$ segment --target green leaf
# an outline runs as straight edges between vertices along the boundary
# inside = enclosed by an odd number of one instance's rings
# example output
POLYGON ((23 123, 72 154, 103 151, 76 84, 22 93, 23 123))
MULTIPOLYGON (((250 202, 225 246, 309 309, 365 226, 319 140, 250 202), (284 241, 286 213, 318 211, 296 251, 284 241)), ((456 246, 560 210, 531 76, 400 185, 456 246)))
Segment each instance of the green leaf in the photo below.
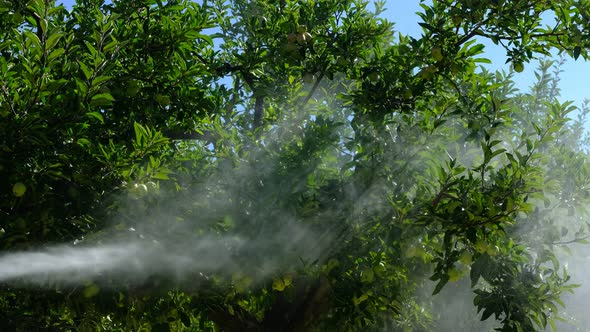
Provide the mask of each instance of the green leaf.
POLYGON ((154 179, 161 180, 169 180, 169 176, 165 173, 159 172, 152 175, 153 180, 154 179))
POLYGON ((51 52, 48 56, 47 60, 50 61, 60 56, 65 53, 65 49, 63 48, 58 48, 51 51, 51 52))
POLYGON ((437 30, 431 25, 427 23, 421 22, 417 23, 422 27, 432 32, 436 32, 437 30))
POLYGON ((97 56, 98 52, 94 46, 88 41, 85 40, 84 42, 90 52, 93 57, 97 56))
POLYGON ((492 64, 492 61, 490 59, 484 58, 476 58, 472 60, 476 63, 479 63, 492 64))
POLYGON ((214 47, 214 44, 213 40, 210 36, 206 35, 200 33, 200 31, 194 30, 189 30, 184 33, 185 38, 193 40, 198 39, 199 39, 203 40, 209 44, 209 46, 214 47))
POLYGON ((41 42, 38 36, 34 33, 29 30, 25 30, 23 33, 27 38, 29 40, 33 42, 36 47, 36 48, 39 52, 41 49, 41 42))
POLYGON ((105 123, 102 114, 99 112, 89 112, 85 114, 90 118, 93 118, 98 120, 103 124, 105 123))
POLYGON ((483 53, 483 51, 485 47, 483 44, 477 44, 467 50, 464 55, 464 56, 469 57, 479 54, 483 53))
POLYGON ((485 308, 483 312, 482 316, 480 320, 483 321, 487 320, 493 313, 493 312, 494 311, 489 308, 485 308))
POLYGON ((573 56, 576 61, 579 57, 581 52, 581 48, 580 46, 576 46, 575 48, 574 46, 573 55, 573 56))
POLYGON ((115 100, 110 93, 100 93, 95 95, 91 98, 90 105, 93 106, 109 106, 113 104, 111 103, 115 100))
POLYGON ((92 144, 91 143, 88 139, 84 138, 80 138, 78 139, 77 139, 76 143, 82 147, 88 147, 92 144))
POLYGON ((89 80, 92 76, 92 71, 83 63, 78 61, 77 64, 78 62, 79 67, 82 71, 86 80, 89 80))
POLYGON ((439 293, 448 282, 449 280, 449 276, 445 273, 440 275, 440 279, 436 286, 435 287, 433 292, 432 295, 435 295, 439 293))
POLYGON ((63 33, 57 32, 55 32, 48 37, 46 43, 46 50, 50 50, 54 48, 54 46, 58 43, 59 39, 63 36, 63 33))
POLYGON ((112 77, 104 76, 98 76, 93 79, 91 86, 93 87, 97 87, 106 82, 110 80, 111 78, 112 77))

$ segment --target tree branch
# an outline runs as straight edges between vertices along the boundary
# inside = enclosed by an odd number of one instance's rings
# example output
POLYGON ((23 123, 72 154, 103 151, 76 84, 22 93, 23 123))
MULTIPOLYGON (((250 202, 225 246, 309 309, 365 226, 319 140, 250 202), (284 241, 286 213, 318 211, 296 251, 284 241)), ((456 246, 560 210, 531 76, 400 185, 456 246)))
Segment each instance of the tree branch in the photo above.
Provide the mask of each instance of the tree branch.
POLYGON ((319 86, 320 83, 323 78, 324 74, 324 72, 321 72, 315 82, 311 90, 303 102, 303 106, 305 106, 309 101, 319 86))
POLYGON ((264 114, 264 97, 262 96, 258 96, 255 98, 254 113, 254 117, 252 125, 252 131, 254 131, 262 125, 262 121, 264 114))
POLYGON ((163 131, 163 135, 168 138, 172 140, 200 140, 208 142, 212 142, 216 141, 215 135, 210 131, 205 131, 201 132, 193 130, 194 131, 187 131, 176 129, 177 130, 171 129, 163 131))
MULTIPOLYGON (((485 33, 477 30, 475 34, 483 37, 490 38, 490 39, 495 38, 499 40, 508 40, 510 41, 520 39, 523 37, 521 35, 513 36, 507 36, 493 35, 485 33)), ((528 36, 531 38, 552 37, 559 37, 565 35, 565 33, 559 33, 552 32, 548 33, 542 33, 532 34, 528 36)))

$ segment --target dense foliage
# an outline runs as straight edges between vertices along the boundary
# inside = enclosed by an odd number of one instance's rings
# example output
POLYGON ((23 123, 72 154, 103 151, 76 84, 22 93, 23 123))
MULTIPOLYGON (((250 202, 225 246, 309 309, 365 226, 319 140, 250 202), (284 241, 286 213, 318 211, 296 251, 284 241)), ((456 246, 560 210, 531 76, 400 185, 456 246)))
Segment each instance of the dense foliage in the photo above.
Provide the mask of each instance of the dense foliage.
POLYGON ((141 232, 141 241, 159 241, 165 251, 199 256, 199 268, 181 269, 181 276, 147 268, 143 279, 98 274, 80 284, 4 282, 0 289, 0 329, 8 331, 202 331, 425 331, 433 329, 442 314, 429 294, 450 286, 471 289, 482 320, 493 317, 499 331, 543 331, 560 313, 561 294, 574 288, 555 251, 586 238, 590 180, 583 123, 588 110, 558 102, 559 65, 542 60, 531 93, 519 93, 511 80, 531 60, 555 50, 576 58, 587 58, 590 8, 584 1, 437 1, 422 6, 420 39, 394 33, 394 24, 380 17, 384 4, 359 0, 241 1, 134 0, 124 1, 81 0, 69 11, 50 0, 6 1, 0 1, 0 249, 7 253, 69 243, 76 247, 99 246, 108 239, 126 241, 141 232), (487 38, 506 49, 511 73, 489 73, 478 64, 488 62, 475 38, 487 38), (545 14, 556 16, 552 26, 543 27, 545 14))

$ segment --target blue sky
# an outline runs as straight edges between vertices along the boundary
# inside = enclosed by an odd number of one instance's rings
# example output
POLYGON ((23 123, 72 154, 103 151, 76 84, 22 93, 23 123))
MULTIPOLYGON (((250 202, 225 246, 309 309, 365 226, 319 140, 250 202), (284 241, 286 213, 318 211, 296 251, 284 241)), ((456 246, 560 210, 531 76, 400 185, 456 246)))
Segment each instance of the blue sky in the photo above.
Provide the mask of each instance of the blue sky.
MULTIPOLYGON (((568 57, 562 68, 564 71, 561 75, 561 80, 559 84, 561 91, 561 101, 572 100, 578 107, 585 98, 590 98, 590 92, 587 85, 590 80, 590 63, 580 58, 576 61, 568 57)), ((402 33, 418 37, 421 33, 421 28, 418 24, 418 17, 415 13, 421 9, 419 5, 420 0, 388 0, 386 3, 386 12, 382 16, 395 23, 395 30, 402 33)), ((505 64, 506 58, 505 50, 489 42, 482 41, 486 46, 484 56, 492 61, 492 65, 488 67, 492 70, 509 69, 509 65, 505 64)), ((522 91, 528 91, 528 89, 535 81, 534 71, 536 67, 536 62, 526 64, 524 72, 515 75, 516 86, 522 91)), ((57 0, 69 7, 76 1, 74 0, 57 0)))

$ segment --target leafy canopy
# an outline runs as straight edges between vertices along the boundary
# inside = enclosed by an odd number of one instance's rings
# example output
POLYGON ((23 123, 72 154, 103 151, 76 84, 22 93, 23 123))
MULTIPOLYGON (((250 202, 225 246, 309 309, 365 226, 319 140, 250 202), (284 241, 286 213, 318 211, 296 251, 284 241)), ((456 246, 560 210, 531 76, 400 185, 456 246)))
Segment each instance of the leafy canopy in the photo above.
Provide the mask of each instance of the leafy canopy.
POLYGON ((530 61, 556 51, 576 58, 588 59, 589 7, 585 1, 422 1, 420 39, 396 34, 394 24, 380 17, 385 3, 358 0, 294 1, 227 1, 145 0, 123 1, 79 0, 70 12, 52 0, 0 1, 0 210, 2 214, 0 246, 6 253, 65 243, 98 247, 107 240, 137 243, 160 241, 163 261, 145 260, 141 278, 110 275, 91 276, 75 285, 49 280, 31 288, 29 280, 5 281, 0 289, 1 330, 282 331, 433 330, 442 315, 426 288, 438 293, 450 283, 473 290, 473 302, 483 321, 493 316, 498 331, 541 331, 559 316, 562 293, 573 290, 567 270, 560 265, 556 250, 587 238, 586 209, 590 175, 586 162, 588 143, 582 126, 589 109, 578 110, 579 119, 570 120, 575 109, 570 102, 558 103, 559 64, 541 61, 531 93, 519 93, 510 79, 530 61), (475 38, 486 38, 503 47, 515 72, 491 73, 482 68, 484 48, 475 38), (165 265, 175 257, 188 257, 192 265, 165 265), (543 26, 547 15, 556 17, 550 26, 543 26))

